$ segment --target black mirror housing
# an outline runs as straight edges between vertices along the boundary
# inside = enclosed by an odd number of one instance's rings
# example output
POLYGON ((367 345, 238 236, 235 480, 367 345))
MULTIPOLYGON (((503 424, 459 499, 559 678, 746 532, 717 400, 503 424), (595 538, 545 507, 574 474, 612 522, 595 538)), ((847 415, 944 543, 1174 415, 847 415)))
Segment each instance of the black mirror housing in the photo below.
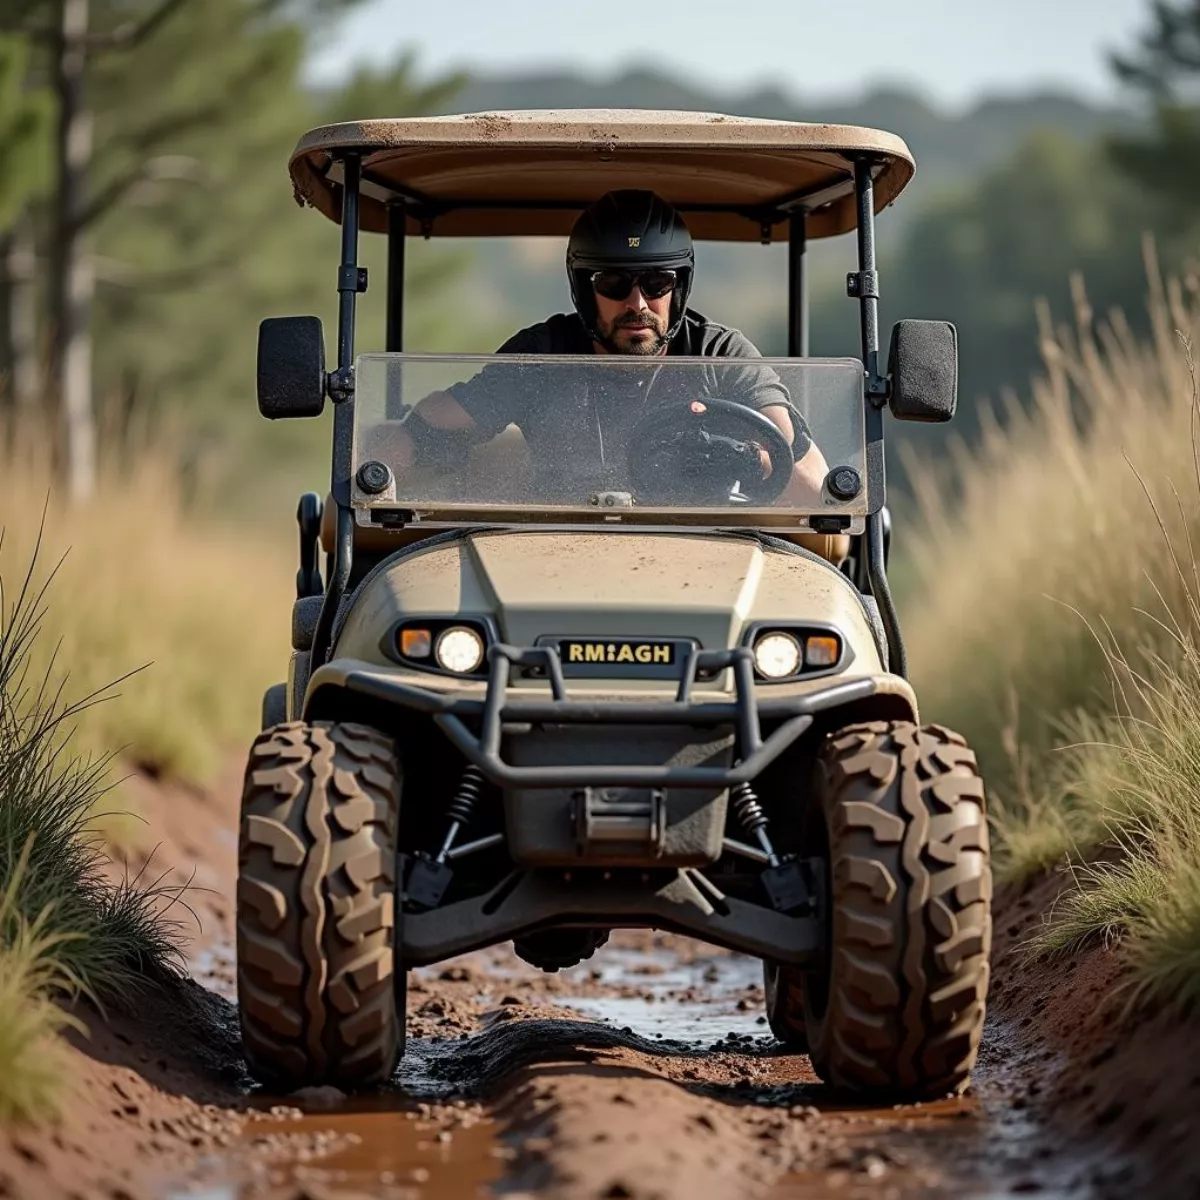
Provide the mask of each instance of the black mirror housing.
POLYGON ((323 327, 320 319, 313 316, 267 318, 260 323, 257 359, 257 394, 260 413, 270 419, 320 416, 323 410, 327 386, 323 327))
POLYGON ((894 417, 906 421, 943 422, 951 420, 956 412, 958 375, 957 330, 950 322, 927 320, 901 320, 893 326, 888 361, 889 383, 889 406, 894 417))

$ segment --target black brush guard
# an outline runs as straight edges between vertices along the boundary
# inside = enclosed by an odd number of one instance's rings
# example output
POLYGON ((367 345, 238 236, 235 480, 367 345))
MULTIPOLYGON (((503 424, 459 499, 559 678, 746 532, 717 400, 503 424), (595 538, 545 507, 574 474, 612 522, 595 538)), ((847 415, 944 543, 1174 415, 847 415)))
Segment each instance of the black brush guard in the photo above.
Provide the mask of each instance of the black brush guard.
MULTIPOLYGON (((561 661, 556 646, 523 647, 493 644, 485 698, 453 697, 403 681, 351 670, 342 686, 374 700, 428 714, 465 758, 498 786, 518 788, 606 787, 725 788, 752 780, 809 729, 818 713, 869 698, 876 690, 872 678, 836 682, 800 697, 756 696, 752 652, 747 647, 689 653, 673 701, 571 699, 567 694, 561 661), (736 731, 738 760, 730 767, 660 766, 604 764, 515 766, 502 758, 502 738, 543 725, 731 726, 736 731), (539 672, 549 683, 551 699, 518 699, 508 691, 513 668, 539 672), (732 700, 696 700, 693 694, 700 672, 710 681, 726 669, 733 671, 734 693, 732 700), (762 722, 775 724, 764 739, 762 722)), ((805 966, 824 954, 823 916, 815 909, 785 911, 725 894, 698 869, 590 870, 584 866, 575 870, 517 868, 484 893, 405 915, 397 924, 397 947, 409 966, 433 963, 538 929, 570 926, 614 928, 624 926, 668 929, 767 960, 805 966)))
POLYGON ((351 673, 345 679, 346 688, 378 699, 426 712, 467 760, 499 787, 541 788, 594 787, 725 788, 752 781, 809 728, 818 712, 871 697, 876 687, 870 678, 840 682, 799 697, 756 697, 752 651, 746 647, 710 651, 693 649, 686 660, 674 700, 649 702, 568 698, 559 652, 552 645, 522 648, 500 643, 490 647, 490 671, 484 700, 454 698, 406 683, 351 673), (614 764, 517 766, 503 760, 501 749, 502 734, 515 728, 545 725, 584 725, 733 726, 738 735, 738 760, 730 767, 614 764), (508 694, 513 666, 543 672, 550 685, 551 699, 520 699, 508 694), (734 673, 734 698, 729 701, 697 701, 692 695, 700 671, 713 678, 729 668, 734 673), (762 720, 779 722, 764 740, 761 729, 762 720), (480 725, 478 736, 468 722, 480 725))

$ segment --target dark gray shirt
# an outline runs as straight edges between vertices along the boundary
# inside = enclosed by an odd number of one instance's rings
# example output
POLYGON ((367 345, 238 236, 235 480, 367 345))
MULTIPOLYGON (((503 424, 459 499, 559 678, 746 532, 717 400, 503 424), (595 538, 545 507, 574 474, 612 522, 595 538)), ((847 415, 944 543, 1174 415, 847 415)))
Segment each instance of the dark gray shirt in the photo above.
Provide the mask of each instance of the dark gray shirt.
MULTIPOLYGON (((473 378, 450 387, 449 391, 473 420, 480 440, 490 439, 511 423, 518 426, 536 457, 551 457, 599 437, 611 451, 621 445, 622 437, 651 406, 696 397, 674 395, 670 385, 655 387, 655 369, 662 359, 647 358, 644 371, 620 372, 621 378, 608 378, 598 372, 586 395, 580 395, 578 370, 565 376, 562 390, 547 385, 546 368, 541 368, 537 389, 515 387, 516 373, 510 368, 498 373, 487 367, 473 378)), ((789 409, 793 426, 793 455, 798 461, 812 445, 808 428, 776 372, 768 364, 745 361, 762 358, 758 350, 740 331, 715 323, 690 308, 668 348, 668 355, 740 361, 715 363, 704 371, 707 395, 739 402, 757 410, 776 405, 789 409)), ((560 314, 513 334, 496 353, 520 355, 583 355, 593 353, 592 340, 577 313, 560 314)), ((664 378, 675 381, 670 372, 664 378)))

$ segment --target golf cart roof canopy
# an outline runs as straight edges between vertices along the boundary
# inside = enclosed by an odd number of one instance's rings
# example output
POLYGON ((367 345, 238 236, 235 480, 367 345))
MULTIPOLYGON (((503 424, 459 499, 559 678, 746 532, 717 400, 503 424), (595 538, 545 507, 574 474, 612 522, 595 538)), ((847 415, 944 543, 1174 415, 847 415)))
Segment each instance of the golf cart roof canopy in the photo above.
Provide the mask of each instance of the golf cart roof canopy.
POLYGON ((343 156, 362 156, 361 229, 385 233, 389 207, 404 206, 408 233, 419 236, 567 236, 580 210, 611 189, 651 187, 683 212, 696 239, 754 242, 786 238, 788 217, 804 211, 808 238, 840 234, 856 227, 854 162, 865 157, 873 163, 875 211, 893 202, 915 172, 914 160, 902 138, 874 129, 687 112, 616 110, 535 110, 354 122, 316 128, 301 139, 289 164, 297 198, 340 222, 343 156))

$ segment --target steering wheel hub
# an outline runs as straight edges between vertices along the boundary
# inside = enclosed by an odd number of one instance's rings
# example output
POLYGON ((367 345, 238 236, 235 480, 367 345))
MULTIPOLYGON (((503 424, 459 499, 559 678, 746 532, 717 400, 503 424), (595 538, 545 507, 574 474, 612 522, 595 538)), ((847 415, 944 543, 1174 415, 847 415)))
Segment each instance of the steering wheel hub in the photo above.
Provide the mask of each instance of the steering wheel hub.
POLYGON ((659 406, 640 420, 632 431, 629 444, 629 478, 639 504, 718 506, 739 504, 768 505, 778 498, 789 482, 794 461, 791 447, 781 430, 765 415, 741 403, 717 398, 705 398, 659 406), (764 453, 770 469, 764 468, 764 453))

